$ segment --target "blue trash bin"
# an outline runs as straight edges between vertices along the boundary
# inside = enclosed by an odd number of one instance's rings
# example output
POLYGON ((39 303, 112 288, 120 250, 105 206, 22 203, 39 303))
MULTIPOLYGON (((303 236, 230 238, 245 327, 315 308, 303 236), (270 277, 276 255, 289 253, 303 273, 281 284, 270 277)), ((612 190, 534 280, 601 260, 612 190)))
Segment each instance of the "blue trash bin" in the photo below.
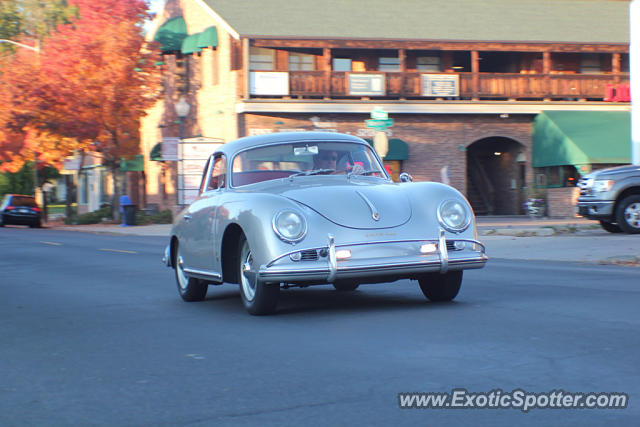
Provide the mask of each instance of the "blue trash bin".
POLYGON ((132 204, 130 199, 128 195, 122 195, 120 198, 120 211, 122 219, 122 226, 136 226, 136 220, 135 216, 136 212, 136 205, 132 204))

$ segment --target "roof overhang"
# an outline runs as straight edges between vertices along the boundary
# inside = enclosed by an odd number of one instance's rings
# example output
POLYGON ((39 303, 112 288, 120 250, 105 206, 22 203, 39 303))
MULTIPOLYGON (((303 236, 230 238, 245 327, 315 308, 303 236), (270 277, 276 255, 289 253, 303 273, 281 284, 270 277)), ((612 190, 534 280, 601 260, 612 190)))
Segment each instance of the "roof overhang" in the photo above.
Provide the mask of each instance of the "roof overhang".
POLYGON ((630 164, 631 140, 630 112, 600 111, 544 111, 535 118, 533 123, 532 142, 533 167, 544 167, 572 165, 576 166, 598 164, 630 164))
POLYGON ((343 101, 321 101, 323 102, 250 100, 236 103, 236 113, 340 113, 369 114, 374 107, 381 106, 390 114, 496 114, 500 115, 509 114, 538 114, 544 111, 623 111, 630 112, 630 103, 608 103, 603 102, 583 103, 554 103, 494 102, 452 101, 414 102, 404 101, 400 102, 378 101, 374 100, 365 102, 343 101))

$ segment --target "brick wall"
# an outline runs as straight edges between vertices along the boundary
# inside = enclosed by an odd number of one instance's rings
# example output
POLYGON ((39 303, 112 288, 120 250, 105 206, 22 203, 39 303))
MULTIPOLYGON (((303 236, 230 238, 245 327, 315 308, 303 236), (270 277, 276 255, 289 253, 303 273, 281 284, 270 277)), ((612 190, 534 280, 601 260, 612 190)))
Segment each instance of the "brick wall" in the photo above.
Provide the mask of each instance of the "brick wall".
MULTIPOLYGON (((394 126, 387 131, 389 138, 400 138, 409 144, 409 159, 402 164, 403 171, 412 175, 416 181, 422 180, 440 181, 443 166, 449 166, 450 184, 466 194, 466 150, 471 144, 484 138, 499 137, 509 138, 520 144, 524 153, 530 158, 531 137, 530 132, 532 116, 520 116, 502 119, 495 115, 394 115, 394 126)), ((246 135, 284 131, 304 130, 308 131, 329 129, 352 134, 365 138, 371 138, 371 130, 365 127, 364 122, 370 116, 363 114, 244 114, 241 131, 246 135), (314 122, 321 124, 325 128, 314 126, 314 122)), ((504 168, 509 175, 503 178, 508 183, 517 170, 513 168, 504 168)), ((529 180, 532 172, 528 172, 529 180)))
POLYGON ((579 189, 576 187, 563 187, 559 188, 551 188, 547 189, 547 216, 559 218, 559 217, 566 218, 576 217, 575 208, 579 194, 579 189))

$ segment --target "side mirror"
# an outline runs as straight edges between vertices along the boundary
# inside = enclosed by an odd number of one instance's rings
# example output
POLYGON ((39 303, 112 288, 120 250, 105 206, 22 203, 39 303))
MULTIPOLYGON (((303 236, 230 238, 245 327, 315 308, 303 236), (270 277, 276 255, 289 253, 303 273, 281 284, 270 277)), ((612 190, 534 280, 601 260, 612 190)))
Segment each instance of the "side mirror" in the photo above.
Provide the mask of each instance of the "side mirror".
POLYGON ((404 172, 400 174, 399 177, 400 182, 413 182, 413 179, 411 175, 405 172, 404 172))

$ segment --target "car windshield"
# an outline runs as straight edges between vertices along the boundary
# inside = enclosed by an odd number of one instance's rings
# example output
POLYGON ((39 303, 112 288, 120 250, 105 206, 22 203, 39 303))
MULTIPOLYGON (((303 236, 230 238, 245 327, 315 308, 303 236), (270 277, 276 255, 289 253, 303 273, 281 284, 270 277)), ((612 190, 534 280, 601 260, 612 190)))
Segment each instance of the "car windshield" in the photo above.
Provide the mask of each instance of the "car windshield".
POLYGON ((10 204, 13 206, 36 207, 37 207, 35 200, 31 197, 17 196, 13 196, 10 201, 10 204))
POLYGON ((232 167, 232 186, 237 187, 264 181, 294 176, 341 174, 366 175, 386 178, 386 174, 379 163, 371 148, 363 144, 344 142, 313 141, 288 143, 258 147, 244 151, 235 156, 232 167))

